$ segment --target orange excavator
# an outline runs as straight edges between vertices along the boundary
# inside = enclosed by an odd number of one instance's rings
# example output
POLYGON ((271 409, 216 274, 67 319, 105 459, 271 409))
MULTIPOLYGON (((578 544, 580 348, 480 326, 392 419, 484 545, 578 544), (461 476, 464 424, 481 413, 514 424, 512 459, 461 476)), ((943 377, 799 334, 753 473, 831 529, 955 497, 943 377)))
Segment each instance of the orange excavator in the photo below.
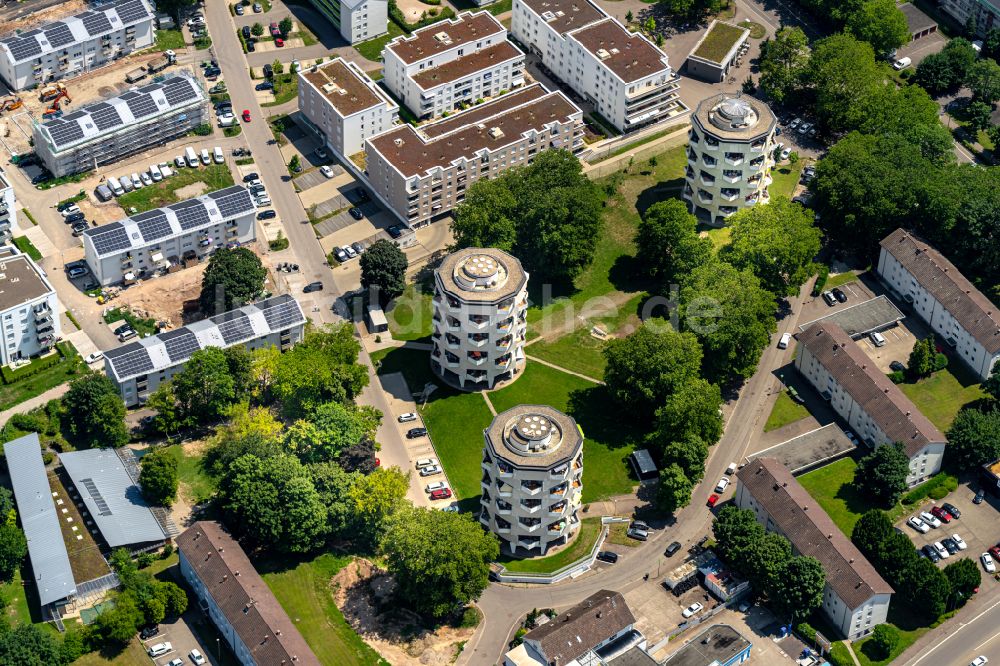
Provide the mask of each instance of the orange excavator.
POLYGON ((40 100, 44 102, 57 98, 62 94, 66 92, 66 88, 64 84, 60 82, 58 82, 43 89, 40 94, 40 100))
POLYGON ((61 117, 62 113, 60 102, 60 100, 65 99, 67 103, 72 101, 64 87, 59 92, 56 97, 52 100, 50 108, 43 112, 43 118, 49 119, 50 118, 56 118, 61 117))
POLYGON ((14 98, 9 98, 0 103, 0 113, 3 113, 5 111, 12 111, 22 107, 24 103, 20 97, 12 97, 14 98))

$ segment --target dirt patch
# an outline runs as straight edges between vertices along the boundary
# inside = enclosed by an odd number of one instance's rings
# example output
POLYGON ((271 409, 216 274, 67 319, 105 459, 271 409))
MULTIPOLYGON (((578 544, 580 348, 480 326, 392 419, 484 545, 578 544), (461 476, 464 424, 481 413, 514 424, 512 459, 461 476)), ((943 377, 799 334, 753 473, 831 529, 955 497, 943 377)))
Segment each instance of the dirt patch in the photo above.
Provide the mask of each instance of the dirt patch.
POLYGON ((436 6, 425 4, 417 0, 398 0, 397 5, 400 10, 408 22, 414 23, 420 20, 424 12, 428 12, 440 10, 440 6, 436 6))
POLYGON ((175 195, 181 200, 193 198, 199 196, 207 190, 207 184, 201 181, 197 181, 175 190, 175 195))
POLYGON ((36 11, 16 19, 9 19, 0 18, 0 35, 4 35, 17 29, 25 31, 45 23, 86 11, 88 9, 86 0, 67 0, 51 7, 36 11))
POLYGON ((178 327, 184 324, 182 316, 184 303, 193 299, 197 299, 200 293, 203 274, 208 261, 177 272, 146 280, 122 290, 118 298, 110 303, 113 308, 127 303, 137 315, 151 318, 168 323, 168 328, 178 327))
POLYGON ((394 604, 392 595, 395 587, 392 577, 369 560, 359 558, 341 570, 329 583, 336 604, 354 630, 390 663, 417 663, 427 666, 444 666, 453 663, 458 653, 459 644, 471 638, 475 630, 444 627, 431 631, 423 627, 418 616, 394 604))

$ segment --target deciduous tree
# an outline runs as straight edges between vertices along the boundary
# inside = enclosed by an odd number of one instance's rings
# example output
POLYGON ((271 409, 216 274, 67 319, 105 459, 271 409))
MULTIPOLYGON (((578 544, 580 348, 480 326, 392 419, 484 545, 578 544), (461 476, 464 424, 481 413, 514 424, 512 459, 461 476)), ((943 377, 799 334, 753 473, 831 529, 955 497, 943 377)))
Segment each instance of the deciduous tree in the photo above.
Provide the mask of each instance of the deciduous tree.
POLYGON ((323 504, 327 509, 327 519, 331 536, 335 538, 349 538, 356 519, 354 500, 350 490, 361 476, 359 473, 346 471, 338 463, 326 462, 307 465, 310 476, 323 504))
POLYGON ((142 457, 139 481, 144 495, 150 503, 170 507, 175 500, 178 488, 178 468, 177 459, 165 449, 159 448, 148 453, 142 457))
POLYGON ((970 558, 965 557, 945 566, 943 571, 951 586, 952 592, 956 597, 962 597, 958 605, 971 597, 975 590, 980 586, 982 581, 981 574, 978 564, 970 558))
POLYGON ((373 473, 366 476, 360 476, 350 488, 349 493, 357 520, 355 534, 356 538, 375 546, 384 530, 385 521, 404 505, 409 483, 409 475, 394 467, 387 469, 379 468, 373 473))
POLYGON ((220 314, 252 301, 262 293, 267 272, 257 255, 247 248, 240 247, 232 249, 220 249, 211 256, 203 275, 200 302, 202 312, 208 315, 220 314))
POLYGON ((218 421, 236 400, 235 383, 230 371, 226 355, 222 349, 217 347, 206 347, 193 353, 181 371, 172 378, 173 392, 178 401, 182 417, 187 424, 193 426, 218 421))
POLYGON ((308 332, 303 341, 281 356, 271 379, 271 394, 282 403, 282 413, 289 419, 301 418, 323 403, 332 401, 347 402, 353 399, 367 383, 368 377, 365 367, 357 363, 360 346, 353 334, 353 328, 348 324, 308 332))
POLYGON ((892 652, 899 643, 899 635, 898 631, 894 626, 885 624, 880 624, 873 630, 871 638, 869 642, 876 657, 880 660, 888 659, 892 652))
POLYGON ((794 621, 800 621, 806 618, 821 604, 825 585, 825 571, 817 559, 807 556, 795 556, 788 560, 785 566, 774 576, 774 583, 769 592, 769 597, 778 612, 794 621))
POLYGON ((93 446, 106 447, 121 447, 129 441, 128 429, 125 423, 125 406, 121 395, 108 377, 102 374, 91 373, 72 381, 66 394, 63 398, 64 415, 63 419, 69 431, 80 447, 88 448, 93 446))
POLYGON ((715 444, 721 436, 723 423, 720 408, 722 404, 721 390, 718 386, 700 378, 694 378, 684 383, 675 391, 668 395, 662 407, 656 411, 657 430, 674 440, 695 436, 709 446, 715 444))
POLYGON ((0 581, 5 582, 11 581, 15 573, 27 554, 27 542, 24 532, 15 524, 7 523, 0 525, 0 581))
POLYGON ((150 427, 155 431, 169 438, 178 432, 181 426, 181 416, 176 397, 174 393, 172 381, 168 380, 158 386, 148 398, 146 402, 146 407, 154 411, 150 427))
POLYGON ((854 482, 855 487, 876 500, 885 508, 894 506, 908 486, 907 481, 910 460, 901 442, 879 446, 871 453, 860 460, 855 471, 854 482))
POLYGON ((690 435, 680 439, 671 441, 657 442, 652 446, 656 455, 660 458, 661 465, 668 466, 673 464, 679 466, 690 482, 696 483, 704 477, 704 465, 708 455, 708 446, 697 436, 690 435))
POLYGON ((801 88, 808 65, 809 57, 808 38, 800 27, 784 27, 779 29, 774 38, 763 42, 759 64, 761 74, 760 85, 765 94, 779 104, 785 102, 801 88))
POLYGON ((1000 411, 995 408, 983 412, 970 406, 959 412, 947 433, 948 443, 944 454, 950 464, 961 470, 970 470, 1000 458, 1000 411))
POLYGON ((58 664, 69 663, 63 661, 59 643, 54 632, 45 630, 39 624, 23 623, 18 623, 0 633, 0 663, 28 666, 47 666, 58 664))
POLYGON ((689 213, 685 204, 677 199, 667 199, 651 205, 643 215, 636 238, 637 252, 636 258, 640 271, 646 274, 664 288, 671 284, 679 282, 695 268, 707 262, 713 253, 710 239, 699 237, 696 229, 697 219, 689 213))
POLYGON ((878 509, 870 509, 863 514, 854 527, 851 536, 852 541, 865 556, 870 560, 876 561, 880 559, 879 553, 882 546, 893 533, 893 525, 884 512, 878 509))
POLYGON ((670 463, 661 469, 659 473, 659 485, 657 489, 656 500, 657 508, 665 513, 672 514, 690 503, 693 486, 692 482, 678 464, 670 463))
POLYGON ((386 239, 380 239, 364 250, 360 257, 361 277, 361 285, 368 289, 376 288, 374 294, 383 305, 400 296, 405 288, 405 279, 408 262, 406 256, 396 244, 386 239))
POLYGON ((765 533, 749 553, 746 565, 753 581, 769 593, 778 587, 777 578, 783 574, 792 556, 791 545, 787 538, 777 533, 765 533))
POLYGON ((285 433, 284 439, 285 447, 306 463, 313 462, 322 462, 337 459, 343 450, 358 443, 366 438, 373 438, 382 418, 381 412, 374 407, 332 402, 321 404, 305 419, 299 419, 290 426, 285 433))
POLYGON ((765 534, 765 529, 756 519, 753 511, 729 505, 722 508, 713 522, 712 530, 718 545, 719 555, 739 572, 749 576, 748 563, 750 558, 765 534))
POLYGON ((966 77, 966 85, 973 93, 974 99, 992 105, 1000 98, 1000 67, 995 60, 987 58, 978 60, 969 67, 966 77))
POLYGON ((280 33, 286 38, 291 31, 293 27, 293 22, 291 17, 287 16, 281 20, 278 25, 280 33))
POLYGON ((846 27, 849 32, 859 39, 868 42, 879 57, 884 57, 907 42, 910 37, 906 17, 893 0, 866 0, 857 11, 848 18, 846 27))

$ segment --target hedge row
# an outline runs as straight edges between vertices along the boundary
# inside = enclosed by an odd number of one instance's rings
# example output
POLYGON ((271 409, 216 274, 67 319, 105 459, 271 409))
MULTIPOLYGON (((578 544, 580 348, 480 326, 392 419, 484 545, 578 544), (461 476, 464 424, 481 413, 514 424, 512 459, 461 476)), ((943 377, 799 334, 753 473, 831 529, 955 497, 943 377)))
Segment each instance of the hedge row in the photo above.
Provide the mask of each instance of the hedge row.
POLYGON ((917 503, 927 497, 937 500, 943 498, 958 488, 958 478, 944 472, 940 472, 924 483, 919 485, 902 497, 901 501, 905 505, 912 505, 917 503))
POLYGON ((56 346, 57 353, 49 356, 43 359, 36 359, 28 366, 14 370, 6 366, 0 368, 0 374, 4 384, 12 384, 26 379, 50 368, 63 360, 64 357, 73 355, 72 352, 66 350, 62 344, 56 346))

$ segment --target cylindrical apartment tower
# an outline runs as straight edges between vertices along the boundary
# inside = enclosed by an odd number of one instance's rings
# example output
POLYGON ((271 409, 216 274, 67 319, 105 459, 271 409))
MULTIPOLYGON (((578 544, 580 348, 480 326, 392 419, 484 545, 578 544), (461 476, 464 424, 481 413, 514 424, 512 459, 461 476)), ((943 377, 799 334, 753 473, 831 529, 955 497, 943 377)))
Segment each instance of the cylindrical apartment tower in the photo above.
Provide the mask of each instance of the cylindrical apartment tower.
POLYGON ((526 324, 528 274, 514 256, 496 249, 467 248, 448 255, 435 272, 435 291, 433 299, 433 345, 431 364, 435 373, 448 383, 466 390, 491 389, 499 382, 513 379, 523 367, 526 324))
POLYGON ((581 504, 583 464, 583 436, 573 418, 551 407, 542 405, 519 405, 496 416, 484 433, 483 471, 480 522, 500 538, 504 553, 525 555, 542 555, 551 547, 567 543, 579 528, 578 510, 581 504))

